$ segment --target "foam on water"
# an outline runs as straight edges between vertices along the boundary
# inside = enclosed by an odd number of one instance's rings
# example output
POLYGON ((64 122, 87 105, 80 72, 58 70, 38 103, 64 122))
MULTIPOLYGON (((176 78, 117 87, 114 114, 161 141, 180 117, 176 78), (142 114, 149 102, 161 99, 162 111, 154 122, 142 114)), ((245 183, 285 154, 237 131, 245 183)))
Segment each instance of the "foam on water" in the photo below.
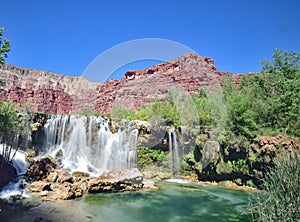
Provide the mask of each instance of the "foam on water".
POLYGON ((186 184, 191 183, 187 180, 176 178, 170 178, 172 179, 168 179, 165 181, 169 182, 182 184, 186 184))

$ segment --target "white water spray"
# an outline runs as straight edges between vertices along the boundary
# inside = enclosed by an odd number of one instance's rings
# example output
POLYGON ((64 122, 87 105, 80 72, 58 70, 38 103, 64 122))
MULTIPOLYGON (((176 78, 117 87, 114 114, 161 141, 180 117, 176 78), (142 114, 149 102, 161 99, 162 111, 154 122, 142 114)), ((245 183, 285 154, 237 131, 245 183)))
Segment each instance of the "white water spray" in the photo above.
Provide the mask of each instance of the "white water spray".
MULTIPOLYGON (((24 197, 29 197, 29 195, 27 195, 27 190, 25 189, 23 184, 25 183, 23 177, 26 173, 28 165, 26 161, 26 154, 24 151, 18 150, 12 160, 12 163, 15 168, 17 173, 17 177, 15 178, 2 188, 0 194, 0 198, 5 199, 9 199, 13 196, 17 195, 21 195, 24 197)), ((12 150, 11 154, 15 153, 15 150, 12 150)), ((1 143, 0 147, 2 148, 3 145, 1 143)))
POLYGON ((181 156, 180 147, 177 139, 176 130, 173 128, 168 131, 169 148, 170 162, 170 170, 172 175, 174 175, 178 174, 181 166, 181 156))
POLYGON ((77 115, 57 115, 47 121, 44 127, 44 131, 46 135, 47 147, 45 151, 55 158, 61 153, 62 166, 73 172, 76 171, 87 172, 92 176, 96 176, 113 169, 126 169, 134 167, 137 161, 137 142, 138 130, 133 128, 132 124, 127 124, 127 126, 120 129, 116 133, 112 133, 109 128, 109 120, 105 118, 93 116, 89 117, 77 115))

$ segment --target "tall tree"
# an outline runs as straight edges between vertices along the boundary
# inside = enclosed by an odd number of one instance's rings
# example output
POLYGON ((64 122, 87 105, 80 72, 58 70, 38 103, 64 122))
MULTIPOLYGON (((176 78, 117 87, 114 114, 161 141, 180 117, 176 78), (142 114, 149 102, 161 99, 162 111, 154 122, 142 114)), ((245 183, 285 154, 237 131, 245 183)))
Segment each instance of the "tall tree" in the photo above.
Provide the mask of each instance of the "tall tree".
POLYGON ((272 99, 272 114, 271 118, 273 126, 280 129, 285 133, 289 134, 300 135, 300 107, 300 55, 294 52, 288 51, 283 51, 276 49, 273 55, 273 59, 270 61, 263 61, 263 70, 266 74, 266 80, 265 85, 267 85, 269 95, 272 99))
POLYGON ((5 62, 7 57, 7 53, 11 50, 10 43, 11 42, 7 39, 4 39, 3 41, 3 35, 4 29, 2 28, 0 28, 0 68, 5 62))

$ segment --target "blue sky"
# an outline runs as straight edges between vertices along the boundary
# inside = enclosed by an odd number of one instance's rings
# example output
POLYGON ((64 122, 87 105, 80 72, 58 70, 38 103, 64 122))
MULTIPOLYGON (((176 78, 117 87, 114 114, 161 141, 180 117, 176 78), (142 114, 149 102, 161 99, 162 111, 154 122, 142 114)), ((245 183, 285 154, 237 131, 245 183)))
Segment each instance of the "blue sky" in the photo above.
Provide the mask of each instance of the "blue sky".
MULTIPOLYGON (((260 70, 262 59, 270 58, 275 48, 300 52, 300 1, 296 0, 197 0, 153 0, 149 1, 135 0, 118 0, 105 1, 87 0, 83 1, 65 0, 28 0, 24 1, 14 0, 0 0, 0 26, 5 28, 4 36, 11 41, 12 50, 9 54, 7 62, 21 67, 42 69, 69 75, 81 75, 90 62, 106 50, 123 42, 143 38, 161 38, 171 40, 186 45, 201 55, 213 58, 218 70, 236 73, 244 73, 260 70)), ((139 69, 156 63, 155 62, 134 63, 125 67, 118 75, 128 69, 139 69)))

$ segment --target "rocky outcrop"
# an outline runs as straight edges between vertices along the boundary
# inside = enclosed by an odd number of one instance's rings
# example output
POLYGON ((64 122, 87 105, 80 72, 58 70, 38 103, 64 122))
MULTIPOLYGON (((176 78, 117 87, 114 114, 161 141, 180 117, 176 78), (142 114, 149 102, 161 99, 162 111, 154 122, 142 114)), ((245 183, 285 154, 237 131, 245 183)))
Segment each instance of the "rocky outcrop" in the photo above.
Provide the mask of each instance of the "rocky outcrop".
POLYGON ((212 59, 200 56, 195 53, 189 53, 173 61, 167 62, 142 70, 135 70, 127 71, 124 76, 120 81, 116 80, 111 80, 97 88, 99 92, 98 94, 95 106, 95 110, 104 114, 109 112, 113 106, 117 105, 127 109, 137 110, 141 106, 156 101, 166 101, 166 96, 170 89, 180 89, 189 94, 194 93, 196 96, 200 87, 214 88, 216 85, 220 85, 222 76, 226 74, 217 71, 212 59))
POLYGON ((35 181, 28 185, 28 189, 32 192, 38 192, 40 196, 48 200, 55 200, 60 199, 64 200, 77 198, 82 196, 83 194, 83 190, 80 183, 74 183, 73 178, 73 177, 69 175, 67 171, 64 169, 53 169, 46 179, 41 180, 39 181, 35 181))
MULTIPOLYGON (((150 103, 154 101, 165 101, 167 93, 171 89, 182 89, 184 92, 198 94, 198 88, 203 87, 214 88, 216 84, 220 85, 222 76, 228 74, 224 72, 218 72, 212 59, 200 56, 195 53, 190 53, 180 57, 173 61, 167 62, 142 70, 135 70, 127 71, 121 80, 116 80, 112 79, 103 84, 90 82, 85 76, 66 76, 45 71, 40 70, 20 68, 12 65, 4 65, 0 70, 0 81, 4 83, 0 91, 0 99, 5 100, 10 99, 17 105, 29 108, 36 112, 47 113, 64 113, 68 114, 83 111, 89 109, 97 112, 103 114, 110 112, 113 106, 118 105, 124 108, 136 110, 142 105, 150 103)), ((241 75, 233 75, 238 85, 241 75)))
POLYGON ((52 195, 52 199, 60 199, 64 200, 78 198, 82 196, 83 194, 83 190, 80 186, 79 184, 74 184, 67 182, 65 182, 61 184, 60 185, 53 189, 52 195))
POLYGON ((254 143, 252 143, 250 148, 249 151, 249 156, 254 157, 255 157, 255 161, 252 162, 253 167, 259 170, 261 170, 267 165, 271 163, 278 153, 285 150, 291 152, 289 151, 296 150, 300 150, 300 144, 295 142, 295 141, 288 138, 286 138, 281 135, 276 135, 278 136, 264 136, 260 137, 258 141, 254 143))
POLYGON ((36 181, 32 182, 29 186, 28 184, 28 189, 32 192, 39 192, 46 191, 50 190, 51 184, 50 182, 42 181, 36 181))
POLYGON ((47 157, 35 161, 28 167, 26 175, 29 180, 36 181, 42 180, 46 178, 55 168, 56 166, 52 159, 51 159, 47 157))
MULTIPOLYGON (((92 193, 107 192, 134 191, 144 187, 143 176, 136 168, 124 170, 113 170, 96 178, 89 178, 87 174, 79 172, 74 173, 72 177, 67 170, 62 168, 58 168, 47 158, 43 158, 36 161, 28 168, 27 177, 28 180, 35 180, 28 185, 28 189, 32 192, 40 193, 38 194, 46 200, 53 200, 62 199, 64 200, 77 198, 82 196, 86 192, 92 193)), ((146 189, 156 189, 155 184, 150 181, 146 181, 146 189)))
POLYGON ((142 175, 137 168, 132 168, 134 169, 124 170, 113 170, 105 174, 104 174, 97 178, 93 178, 89 180, 87 190, 90 193, 108 192, 125 191, 134 191, 143 188, 143 177, 142 175))
POLYGON ((92 103, 94 100, 97 93, 96 89, 99 84, 90 82, 85 76, 67 76, 40 70, 20 68, 18 67, 6 64, 0 70, 0 81, 4 83, 0 91, 0 99, 5 100, 9 99, 13 101, 14 104, 28 108, 35 112, 48 113, 65 113, 67 114, 90 108, 92 103))
MULTIPOLYGON (((249 146, 244 146, 237 143, 233 146, 221 147, 220 155, 216 155, 214 159, 204 168, 202 167, 201 162, 196 160, 196 158, 189 156, 185 161, 188 163, 192 170, 196 172, 199 180, 204 181, 224 181, 229 180, 234 182, 239 185, 262 186, 263 179, 267 170, 270 168, 274 167, 274 162, 278 156, 279 157, 287 152, 290 152, 294 150, 300 150, 300 144, 295 141, 281 135, 275 136, 262 136, 255 141, 249 146)), ((195 149, 194 156, 202 155, 202 150, 195 149)))

